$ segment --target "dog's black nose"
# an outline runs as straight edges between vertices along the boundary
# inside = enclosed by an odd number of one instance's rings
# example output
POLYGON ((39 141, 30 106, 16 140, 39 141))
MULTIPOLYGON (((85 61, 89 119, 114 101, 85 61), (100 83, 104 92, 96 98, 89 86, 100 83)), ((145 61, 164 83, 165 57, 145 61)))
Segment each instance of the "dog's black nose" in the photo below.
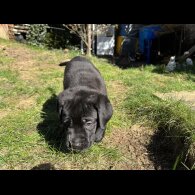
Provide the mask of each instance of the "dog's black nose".
POLYGON ((86 139, 76 138, 71 141, 69 141, 69 147, 68 145, 69 149, 74 150, 80 150, 80 151, 84 149, 88 148, 89 145, 86 139))
POLYGON ((80 142, 75 142, 71 143, 69 140, 68 147, 70 148, 74 147, 78 147, 82 146, 82 143, 80 142))

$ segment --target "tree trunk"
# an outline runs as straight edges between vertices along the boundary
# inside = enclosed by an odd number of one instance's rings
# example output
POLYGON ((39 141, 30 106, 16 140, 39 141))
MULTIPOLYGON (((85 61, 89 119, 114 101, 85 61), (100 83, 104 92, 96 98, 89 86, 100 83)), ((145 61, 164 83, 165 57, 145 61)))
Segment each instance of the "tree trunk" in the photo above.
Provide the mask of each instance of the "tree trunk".
POLYGON ((87 43, 88 41, 87 50, 87 55, 90 56, 91 56, 91 24, 87 24, 87 43))

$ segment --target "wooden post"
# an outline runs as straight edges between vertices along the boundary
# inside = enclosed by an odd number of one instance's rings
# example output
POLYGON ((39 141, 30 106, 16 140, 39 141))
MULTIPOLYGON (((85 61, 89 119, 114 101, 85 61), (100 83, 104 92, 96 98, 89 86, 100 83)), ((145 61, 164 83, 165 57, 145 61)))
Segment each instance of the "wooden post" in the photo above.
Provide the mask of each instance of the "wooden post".
POLYGON ((8 24, 0 24, 0 38, 7 39, 9 39, 9 33, 8 24))
POLYGON ((87 24, 87 40, 88 44, 87 49, 87 55, 90 56, 91 56, 91 24, 87 24))

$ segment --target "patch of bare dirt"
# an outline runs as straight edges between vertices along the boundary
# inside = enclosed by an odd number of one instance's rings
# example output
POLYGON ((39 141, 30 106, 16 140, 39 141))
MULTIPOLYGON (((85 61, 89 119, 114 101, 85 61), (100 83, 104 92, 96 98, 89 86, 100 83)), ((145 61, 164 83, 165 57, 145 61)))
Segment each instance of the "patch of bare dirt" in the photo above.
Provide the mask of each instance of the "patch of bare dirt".
POLYGON ((36 54, 32 51, 26 48, 20 47, 7 46, 4 51, 4 54, 8 56, 13 57, 13 58, 25 61, 26 60, 32 59, 32 56, 36 54))
POLYGON ((21 47, 15 47, 7 46, 5 47, 1 46, 4 48, 3 53, 6 57, 7 56, 11 57, 15 59, 13 63, 10 66, 11 69, 14 69, 20 73, 20 76, 22 80, 31 80, 35 79, 38 73, 39 71, 40 73, 40 66, 43 70, 46 68, 60 68, 55 64, 53 64, 49 63, 50 57, 52 60, 54 56, 49 53, 41 53, 41 55, 38 53, 27 48, 21 47))
POLYGON ((112 81, 107 83, 108 95, 112 101, 114 107, 115 105, 115 107, 119 106, 126 96, 126 91, 128 91, 127 87, 120 81, 112 81))
POLYGON ((160 76, 159 78, 159 74, 158 77, 154 77, 154 79, 153 77, 154 81, 152 81, 161 87, 163 87, 167 84, 164 83, 162 78, 160 76))
POLYGON ((25 71, 23 70, 21 71, 20 72, 20 77, 23 81, 24 80, 30 81, 35 79, 36 75, 36 74, 29 71, 25 71))
POLYGON ((151 139, 151 136, 154 134, 153 130, 148 128, 137 125, 135 125, 128 129, 116 129, 109 135, 104 140, 105 144, 113 147, 119 149, 123 156, 123 158, 118 162, 115 165, 112 169, 133 170, 154 170, 155 168, 153 162, 150 160, 149 155, 149 151, 148 151, 146 146, 150 143, 151 139))
POLYGON ((127 89, 127 87, 120 81, 112 81, 107 85, 109 85, 108 92, 111 92, 115 94, 116 95, 118 95, 126 91, 127 89), (113 90, 116 89, 118 90, 113 90))
POLYGON ((0 110, 0 119, 2 119, 8 115, 10 113, 8 111, 4 110, 0 110))
POLYGON ((180 101, 178 100, 180 100, 184 102, 191 107, 192 110, 195 110, 195 91, 187 92, 189 91, 182 91, 178 92, 164 93, 155 93, 156 96, 164 100, 171 99, 169 98, 176 100, 180 101))
POLYGON ((17 108, 22 109, 26 109, 31 107, 35 105, 35 101, 33 97, 26 99, 21 99, 18 103, 16 107, 17 108))
POLYGON ((24 95, 25 96, 21 96, 18 98, 11 96, 10 96, 6 98, 5 97, 5 101, 9 102, 12 106, 15 106, 15 108, 20 109, 26 109, 31 107, 35 105, 36 103, 35 96, 27 97, 24 95))

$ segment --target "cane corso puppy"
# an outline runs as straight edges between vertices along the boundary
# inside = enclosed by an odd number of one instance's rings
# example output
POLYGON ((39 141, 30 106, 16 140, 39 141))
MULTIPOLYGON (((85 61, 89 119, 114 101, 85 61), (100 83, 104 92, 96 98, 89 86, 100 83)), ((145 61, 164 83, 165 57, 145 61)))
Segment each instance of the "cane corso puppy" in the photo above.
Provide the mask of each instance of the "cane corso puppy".
POLYGON ((66 66, 64 74, 64 91, 58 95, 58 110, 60 121, 62 125, 65 132, 66 146, 68 150, 79 151, 85 150, 91 146, 95 142, 99 142, 103 139, 106 128, 106 124, 111 118, 113 113, 113 109, 111 104, 108 98, 107 93, 105 82, 97 69, 90 61, 83 57, 77 56, 70 61, 66 63, 65 62, 66 66))

